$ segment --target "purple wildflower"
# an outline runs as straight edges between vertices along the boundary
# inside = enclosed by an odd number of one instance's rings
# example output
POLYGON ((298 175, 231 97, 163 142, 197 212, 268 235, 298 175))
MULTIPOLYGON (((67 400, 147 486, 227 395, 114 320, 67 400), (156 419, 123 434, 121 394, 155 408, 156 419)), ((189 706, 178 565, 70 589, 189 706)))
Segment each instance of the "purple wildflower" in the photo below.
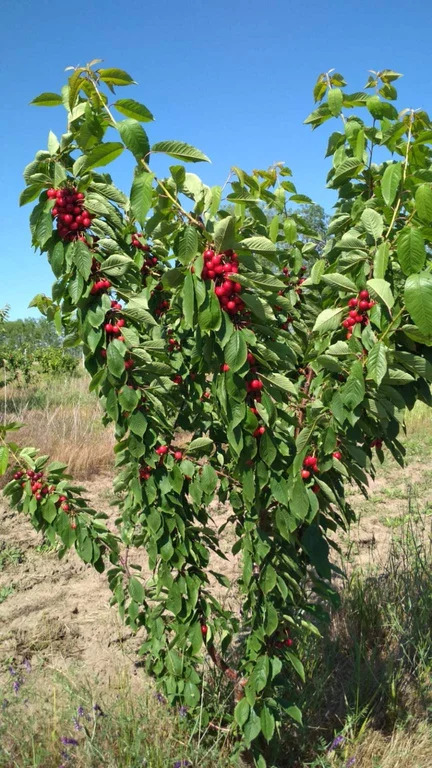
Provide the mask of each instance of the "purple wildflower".
POLYGON ((25 659, 22 663, 23 666, 28 673, 30 673, 32 669, 30 662, 28 659, 25 659))
POLYGON ((188 712, 188 708, 185 706, 180 706, 178 712, 180 718, 185 718, 188 712))
POLYGON ((99 705, 99 704, 96 703, 93 707, 93 709, 96 715, 99 716, 104 716, 104 713, 99 705))
POLYGON ((192 766, 192 764, 190 761, 186 760, 179 760, 181 761, 176 761, 173 766, 173 768, 188 768, 192 766))
POLYGON ((80 744, 79 743, 76 739, 67 737, 61 737, 61 739, 60 740, 63 745, 78 746, 80 744))
POLYGON ((74 729, 75 731, 79 731, 83 730, 83 726, 80 724, 78 719, 74 717, 72 720, 74 729))
POLYGON ((166 704, 166 699, 161 693, 157 692, 156 694, 155 692, 155 697, 158 702, 162 704, 166 704))
POLYGON ((344 744, 345 740, 345 738, 341 735, 339 735, 335 737, 328 750, 329 752, 335 750, 344 744))
POLYGON ((351 757, 347 762, 346 764, 346 768, 350 768, 355 764, 356 760, 356 758, 355 757, 351 757))
POLYGON ((83 717, 85 713, 84 707, 83 706, 79 706, 77 710, 77 717, 83 717))
POLYGON ((15 676, 17 673, 15 669, 11 666, 9 666, 9 672, 11 676, 15 676))
POLYGON ((21 686, 21 684, 19 680, 15 680, 13 683, 13 689, 15 693, 16 694, 17 694, 21 686))

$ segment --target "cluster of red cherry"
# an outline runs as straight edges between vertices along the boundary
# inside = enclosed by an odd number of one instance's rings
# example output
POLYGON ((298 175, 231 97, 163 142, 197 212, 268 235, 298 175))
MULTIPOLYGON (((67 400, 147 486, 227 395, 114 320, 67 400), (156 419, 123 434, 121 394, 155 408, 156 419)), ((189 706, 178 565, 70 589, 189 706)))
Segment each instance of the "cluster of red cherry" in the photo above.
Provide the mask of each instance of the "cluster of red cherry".
POLYGON ((181 450, 173 448, 174 447, 166 445, 162 445, 155 449, 156 454, 160 456, 162 461, 164 456, 170 452, 175 457, 173 458, 180 461, 183 457, 183 453, 181 450))
POLYGON ((61 239, 65 241, 70 241, 77 239, 78 233, 90 227, 92 218, 90 213, 83 207, 85 195, 74 187, 64 187, 60 189, 51 188, 47 190, 47 195, 48 199, 55 200, 55 204, 51 211, 53 218, 57 220, 57 230, 61 239))
POLYGON ((151 255, 151 250, 150 246, 146 243, 141 242, 140 238, 142 235, 133 234, 132 236, 131 245, 141 251, 149 254, 145 259, 142 267, 141 268, 141 272, 143 276, 147 276, 153 268, 157 265, 158 261, 157 257, 151 255))
POLYGON ((97 295, 104 292, 110 288, 112 284, 109 280, 105 278, 94 282, 92 285, 90 292, 91 295, 97 295))
POLYGON ((352 329, 356 324, 367 325, 369 321, 368 314, 369 310, 375 305, 375 302, 370 300, 369 292, 366 290, 361 290, 357 297, 353 297, 349 300, 347 305, 350 309, 348 317, 342 322, 343 327, 347 329, 346 338, 350 339, 352 335, 352 329))
MULTIPOLYGON (((261 402, 261 392, 264 386, 262 381, 256 376, 257 370, 256 363, 256 359, 252 353, 248 351, 247 356, 247 361, 250 366, 250 372, 253 376, 253 378, 246 381, 246 386, 247 394, 252 398, 253 404, 249 406, 250 410, 255 416, 259 417, 259 412, 255 406, 255 402, 261 402)), ((266 430, 264 425, 260 425, 253 432, 254 437, 258 438, 264 434, 266 430)))
POLYGON ((243 291, 241 284, 227 279, 227 274, 237 274, 239 270, 238 265, 238 255, 230 249, 218 254, 210 248, 203 252, 204 262, 202 277, 205 280, 213 280, 215 284, 215 293, 219 300, 221 306, 229 315, 234 315, 242 311, 246 307, 239 294, 243 291))

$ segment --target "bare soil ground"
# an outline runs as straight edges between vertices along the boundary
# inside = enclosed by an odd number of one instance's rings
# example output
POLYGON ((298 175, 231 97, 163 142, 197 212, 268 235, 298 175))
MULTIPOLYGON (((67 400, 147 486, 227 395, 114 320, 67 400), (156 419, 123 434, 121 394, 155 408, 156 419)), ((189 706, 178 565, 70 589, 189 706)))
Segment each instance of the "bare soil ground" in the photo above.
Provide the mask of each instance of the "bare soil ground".
MULTIPOLYGON (((0 568, 0 668, 6 666, 9 660, 37 659, 58 669, 66 669, 72 662, 95 675, 104 677, 127 665, 133 671, 139 639, 121 624, 116 607, 110 607, 111 594, 104 575, 100 575, 81 562, 73 551, 60 561, 56 553, 40 546, 41 540, 24 517, 12 511, 1 500, 0 505, 0 547, 19 549, 20 557, 0 568), (2 598, 2 590, 13 590, 13 594, 2 598)), ((341 541, 342 549, 352 565, 379 564, 386 556, 394 530, 406 516, 432 507, 432 485, 429 481, 429 467, 415 457, 404 470, 390 461, 371 484, 368 500, 354 490, 349 500, 359 514, 359 521, 341 541)), ((113 508, 109 506, 111 479, 109 475, 101 475, 86 483, 88 497, 94 507, 113 515, 113 508)), ((229 551, 233 536, 226 533, 226 552, 228 560, 215 562, 215 566, 231 577, 238 573, 239 564, 229 551)), ((225 515, 215 507, 214 512, 214 526, 220 525, 225 515)), ((235 599, 235 594, 222 596, 231 604, 235 599)), ((146 566, 141 552, 137 561, 146 566)), ((135 554, 131 562, 137 562, 135 554)))

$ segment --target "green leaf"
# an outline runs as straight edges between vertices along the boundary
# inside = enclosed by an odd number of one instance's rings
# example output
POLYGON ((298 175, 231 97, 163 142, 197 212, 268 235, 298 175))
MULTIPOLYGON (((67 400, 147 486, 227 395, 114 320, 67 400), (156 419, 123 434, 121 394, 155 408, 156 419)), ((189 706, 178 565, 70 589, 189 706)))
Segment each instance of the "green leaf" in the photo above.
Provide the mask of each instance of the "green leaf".
POLYGON ((364 166, 364 164, 356 158, 346 158, 341 164, 336 167, 334 175, 331 180, 328 186, 335 187, 340 186, 351 178, 355 178, 364 166))
POLYGON ((42 213, 38 218, 34 233, 35 240, 40 247, 43 247, 52 234, 52 215, 48 212, 46 213, 42 213))
POLYGON ((187 225, 180 234, 176 255, 178 259, 182 264, 187 265, 193 260, 197 253, 198 249, 198 234, 196 228, 190 225, 187 225))
POLYGON ((106 83, 111 85, 124 86, 131 84, 135 84, 135 82, 130 75, 126 72, 120 69, 112 68, 108 68, 104 69, 98 69, 98 75, 102 81, 106 83))
POLYGON ((361 216, 361 220, 365 229, 367 233, 371 235, 376 242, 381 236, 383 231, 384 225, 383 218, 378 212, 371 208, 365 208, 361 216))
POLYGON ((149 325, 157 326, 158 324, 149 311, 146 300, 138 296, 137 297, 130 299, 124 310, 125 315, 130 317, 138 323, 142 323, 149 325))
POLYGON ((231 372, 235 372, 241 368, 245 364, 247 356, 247 345, 244 337, 241 331, 237 330, 236 329, 230 338, 224 349, 224 354, 225 362, 229 365, 231 372))
POLYGON ((71 245, 70 249, 72 262, 77 268, 79 272, 86 281, 91 273, 92 255, 88 247, 80 240, 75 240, 71 245))
POLYGON ((182 292, 182 304, 184 319, 184 324, 186 328, 192 328, 193 326, 195 309, 195 299, 194 282, 192 273, 188 269, 184 282, 182 292))
POLYGON ((122 276, 132 267, 134 267, 134 262, 130 257, 119 254, 112 254, 102 262, 100 270, 102 273, 112 276, 122 276))
POLYGON ((322 274, 321 280, 340 289, 354 293, 358 291, 357 287, 353 281, 344 275, 335 272, 335 273, 322 274))
POLYGON ((198 450, 207 449, 213 445, 213 440, 209 438, 205 437, 201 437, 195 439, 191 441, 187 449, 187 452, 190 453, 194 452, 198 450))
POLYGON ((392 205, 396 195, 402 176, 402 163, 393 163, 388 165, 384 172, 381 182, 381 191, 386 205, 392 205))
POLYGON ((214 245, 216 253, 223 251, 235 245, 235 218, 232 216, 228 216, 216 223, 214 230, 214 245))
POLYGON ((61 95, 51 92, 44 92, 31 101, 29 105, 44 106, 49 107, 62 105, 63 101, 61 95))
POLYGON ((392 293, 390 284, 386 280, 375 278, 373 278, 367 281, 367 286, 374 296, 378 298, 387 306, 390 311, 394 304, 394 298, 392 293))
POLYGON ((186 706, 191 707, 195 707, 199 704, 200 700, 200 693, 199 689, 196 684, 189 681, 185 684, 183 696, 186 706))
POLYGON ((345 310, 344 306, 339 308, 328 308, 323 310, 318 316, 313 327, 313 331, 319 331, 324 332, 337 329, 340 324, 345 310))
POLYGON ((432 223, 432 190, 429 184, 422 184, 417 189, 415 196, 415 203, 420 220, 427 224, 432 223))
POLYGON ((154 173, 143 172, 135 174, 132 185, 130 195, 130 202, 132 214, 142 227, 144 227, 146 217, 152 206, 153 189, 152 185, 154 177, 154 173))
POLYGON ((261 731, 263 735, 267 742, 270 742, 274 734, 275 728, 275 720, 273 715, 269 709, 264 705, 262 709, 260 714, 261 726, 261 731))
POLYGON ((341 392, 342 401, 348 409, 353 410, 362 402, 365 394, 365 386, 363 374, 363 368, 359 360, 351 365, 350 373, 345 385, 342 387, 341 392))
POLYGON ((383 242, 377 248, 374 260, 374 271, 373 269, 374 278, 383 279, 385 276, 387 269, 389 257, 389 245, 387 242, 383 242))
POLYGON ((63 272, 64 264, 64 244, 60 241, 56 243, 56 244, 50 254, 49 258, 51 267, 54 274, 57 278, 61 277, 63 272))
POLYGON ((143 122, 153 121, 154 118, 151 112, 143 104, 131 99, 121 99, 116 101, 113 105, 119 112, 129 118, 143 122))
MULTIPOLYGON (((297 227, 295 221, 288 218, 284 220, 283 226, 285 238, 288 243, 292 244, 296 242, 297 238, 297 227)), ((272 242, 276 242, 275 241, 272 237, 272 242)))
POLYGON ((9 450, 7 445, 2 445, 4 446, 0 446, 0 476, 4 474, 5 474, 6 471, 8 466, 9 456, 9 450))
POLYGON ((272 565, 269 564, 264 567, 260 577, 260 585, 263 593, 266 594, 270 593, 274 588, 276 584, 277 578, 277 574, 275 570, 272 565))
POLYGON ((343 95, 342 91, 338 88, 331 88, 328 93, 328 104, 331 114, 336 117, 341 113, 343 102, 343 95))
POLYGON ((139 122, 132 119, 128 119, 118 123, 117 125, 121 138, 125 145, 133 154, 137 161, 139 161, 146 158, 150 151, 150 147, 147 135, 139 122))
POLYGON ((80 171, 87 171, 97 167, 105 166, 113 161, 123 152, 124 148, 123 144, 116 142, 99 143, 95 148, 81 158, 78 157, 77 164, 80 160, 82 165, 78 166, 80 171))
POLYGON ((367 368, 368 374, 376 383, 378 388, 387 371, 387 347, 381 342, 376 342, 368 354, 367 363, 367 368))
POLYGON ((251 251, 268 254, 276 254, 276 245, 269 239, 263 236, 253 236, 242 240, 240 244, 242 247, 251 251))
POLYGON ((414 322, 422 333, 428 337, 432 335, 432 274, 423 271, 422 273, 410 275, 406 280, 404 292, 404 298, 406 307, 414 322))
POLYGON ((234 719, 237 724, 241 727, 245 724, 249 716, 250 709, 250 705, 244 696, 236 705, 234 711, 234 719))
POLYGON ((398 238, 397 243, 397 253, 400 264, 405 275, 409 275, 416 272, 420 272, 424 266, 426 258, 426 253, 423 236, 417 228, 409 226, 404 228, 398 238))
POLYGON ((129 581, 128 588, 129 593, 132 599, 137 603, 142 604, 144 600, 145 596, 145 592, 142 584, 136 577, 131 577, 129 581))
POLYGON ((284 710, 289 716, 297 722, 297 723, 302 724, 302 713, 300 709, 295 705, 291 705, 284 710))
POLYGON ((122 355, 115 343, 111 342, 108 346, 107 353, 107 360, 108 368, 110 372, 114 377, 119 378, 121 377, 124 371, 124 360, 122 355))
POLYGON ((42 187, 42 183, 35 183, 31 184, 24 189, 20 195, 19 200, 19 205, 22 206, 32 201, 38 197, 41 191, 42 187))
MULTIPOLYGON (((303 665, 299 658, 296 655, 289 651, 287 651, 286 654, 291 664, 303 682, 305 681, 305 674, 303 665)), ((315 565, 317 564, 313 561, 315 565)))
POLYGON ((258 736, 261 730, 261 722, 259 717, 256 713, 254 709, 250 709, 249 717, 244 727, 244 731, 243 732, 246 743, 249 744, 258 736))
POLYGON ((262 373, 261 375, 263 379, 268 381, 279 389, 289 393, 297 397, 298 393, 296 388, 293 382, 287 377, 281 374, 275 373, 262 373))
POLYGON ((199 162, 201 161, 210 162, 209 158, 199 150, 190 145, 189 144, 177 141, 163 141, 155 144, 151 147, 151 151, 163 153, 182 161, 187 162, 199 162))

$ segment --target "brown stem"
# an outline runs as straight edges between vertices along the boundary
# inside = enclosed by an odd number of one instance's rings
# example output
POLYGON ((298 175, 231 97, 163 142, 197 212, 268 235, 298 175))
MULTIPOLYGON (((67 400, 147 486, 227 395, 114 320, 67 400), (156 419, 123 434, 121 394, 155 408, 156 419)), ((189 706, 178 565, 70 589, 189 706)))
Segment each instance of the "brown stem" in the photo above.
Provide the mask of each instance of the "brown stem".
POLYGON ((240 678, 239 673, 234 669, 229 666, 221 656, 212 643, 207 644, 207 650, 213 662, 218 669, 222 671, 225 676, 234 684, 234 698, 237 703, 244 695, 244 690, 247 680, 244 678, 240 678))

